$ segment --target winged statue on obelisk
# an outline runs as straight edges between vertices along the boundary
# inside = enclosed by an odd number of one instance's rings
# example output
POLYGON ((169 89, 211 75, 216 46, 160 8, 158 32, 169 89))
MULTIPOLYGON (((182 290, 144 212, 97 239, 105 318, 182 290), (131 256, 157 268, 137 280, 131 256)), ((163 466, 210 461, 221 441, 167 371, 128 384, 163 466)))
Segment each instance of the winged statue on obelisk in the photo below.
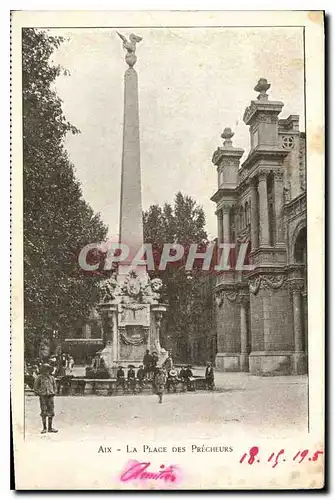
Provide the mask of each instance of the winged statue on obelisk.
POLYGON ((129 39, 129 40, 123 35, 118 32, 117 31, 118 36, 122 39, 123 43, 123 47, 127 52, 125 58, 126 61, 129 66, 132 67, 134 66, 137 60, 136 53, 135 55, 136 49, 136 44, 142 41, 142 37, 139 36, 132 33, 130 34, 129 39))

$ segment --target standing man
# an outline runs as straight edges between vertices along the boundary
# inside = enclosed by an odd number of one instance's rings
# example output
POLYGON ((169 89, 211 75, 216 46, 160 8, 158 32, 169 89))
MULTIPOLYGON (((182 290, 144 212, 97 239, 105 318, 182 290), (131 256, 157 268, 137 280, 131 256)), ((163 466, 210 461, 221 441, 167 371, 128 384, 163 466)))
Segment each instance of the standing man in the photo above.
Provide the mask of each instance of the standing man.
POLYGON ((143 367, 141 364, 137 372, 137 377, 139 384, 140 392, 142 391, 143 387, 143 381, 145 374, 143 367))
POLYGON ((168 356, 166 360, 164 361, 163 365, 167 372, 168 374, 173 367, 173 362, 171 354, 171 351, 168 351, 168 356))
POLYGON ((167 376, 165 370, 162 368, 158 368, 158 372, 155 378, 155 381, 156 391, 159 398, 159 403, 162 403, 162 400, 165 388, 167 376))
POLYGON ((146 353, 143 358, 144 372, 144 376, 146 376, 150 370, 151 369, 152 361, 152 357, 149 350, 147 348, 146 353))
POLYGON ((133 390, 132 391, 134 395, 136 391, 136 377, 134 367, 133 365, 129 365, 128 370, 127 377, 129 390, 133 390))
POLYGON ((124 393, 125 385, 125 374, 123 368, 124 367, 120 365, 117 371, 116 376, 117 377, 116 388, 117 388, 121 386, 124 393))
POLYGON ((43 435, 47 432, 55 433, 59 431, 52 427, 52 422, 54 415, 54 397, 56 393, 56 384, 55 379, 52 375, 53 367, 46 363, 42 365, 40 372, 35 381, 34 388, 35 393, 39 396, 40 401, 41 415, 43 428, 41 432, 43 435), (47 417, 48 419, 48 430, 47 427, 47 417))
POLYGON ((205 377, 207 388, 210 390, 214 390, 214 371, 211 362, 208 362, 207 365, 205 373, 205 377))

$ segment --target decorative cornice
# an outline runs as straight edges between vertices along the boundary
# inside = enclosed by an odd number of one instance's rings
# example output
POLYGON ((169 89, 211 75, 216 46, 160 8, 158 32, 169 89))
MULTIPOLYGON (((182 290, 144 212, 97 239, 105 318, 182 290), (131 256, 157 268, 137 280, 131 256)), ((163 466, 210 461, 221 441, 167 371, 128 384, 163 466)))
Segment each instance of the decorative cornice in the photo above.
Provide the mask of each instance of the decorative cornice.
POLYGON ((305 282, 303 278, 295 278, 293 279, 289 279, 288 282, 289 290, 292 292, 298 291, 300 292, 304 290, 305 286, 305 282))
POLYGON ((251 103, 246 109, 243 116, 243 120, 247 125, 251 125, 256 119, 260 122, 264 122, 268 120, 271 122, 277 122, 277 116, 281 111, 284 105, 281 101, 271 101, 265 100, 263 101, 251 101, 251 103), (263 116, 259 120, 258 117, 259 113, 272 116, 268 119, 263 116))
POLYGON ((268 111, 270 112, 261 112, 257 114, 256 118, 256 122, 259 123, 277 123, 278 119, 278 114, 275 110, 275 112, 268 111))
POLYGON ((287 275, 260 275, 249 279, 249 288, 251 293, 257 295, 260 289, 271 289, 276 290, 280 288, 287 283, 287 275))
POLYGON ((225 148, 221 147, 218 147, 215 151, 212 158, 212 163, 217 166, 219 166, 223 162, 225 167, 226 166, 230 160, 232 165, 239 165, 239 159, 243 156, 244 152, 244 150, 243 149, 231 147, 230 149, 225 148))
POLYGON ((230 188, 232 189, 224 188, 219 188, 210 199, 214 202, 217 203, 219 203, 225 196, 230 197, 234 197, 235 199, 236 193, 236 188, 230 188))
POLYGON ((280 149, 276 147, 272 148, 266 146, 262 146, 258 145, 249 154, 245 161, 241 165, 242 168, 249 168, 257 161, 263 159, 274 160, 282 162, 289 152, 289 150, 280 149))
POLYGON ((246 286, 242 287, 236 283, 230 285, 230 288, 222 289, 215 291, 215 300, 218 307, 222 307, 225 300, 231 303, 245 304, 249 302, 249 296, 246 286))

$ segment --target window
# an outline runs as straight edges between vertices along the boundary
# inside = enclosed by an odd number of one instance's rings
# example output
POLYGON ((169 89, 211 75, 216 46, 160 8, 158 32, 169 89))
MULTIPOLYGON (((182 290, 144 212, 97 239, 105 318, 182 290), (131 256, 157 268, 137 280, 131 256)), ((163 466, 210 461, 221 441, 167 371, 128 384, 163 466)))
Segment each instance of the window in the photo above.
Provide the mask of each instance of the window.
POLYGON ((294 137, 292 136, 284 136, 282 140, 282 147, 285 149, 293 149, 294 147, 294 137))
POLYGON ((246 202, 245 205, 244 213, 245 215, 244 214, 245 221, 245 225, 248 225, 249 223, 249 217, 248 202, 246 202))
POLYGON ((244 215, 243 208, 241 205, 240 210, 240 230, 244 228, 244 215))

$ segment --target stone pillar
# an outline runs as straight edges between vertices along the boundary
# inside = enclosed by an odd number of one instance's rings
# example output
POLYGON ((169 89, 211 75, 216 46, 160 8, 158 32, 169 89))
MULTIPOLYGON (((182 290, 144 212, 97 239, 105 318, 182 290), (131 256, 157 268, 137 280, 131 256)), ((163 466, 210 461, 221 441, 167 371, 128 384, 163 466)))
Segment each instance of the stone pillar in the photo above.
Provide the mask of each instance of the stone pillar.
POLYGON ((283 225, 282 217, 283 199, 283 176, 282 172, 274 172, 274 193, 275 213, 276 235, 276 245, 280 244, 284 244, 283 225))
POLYGON ((240 338, 241 346, 240 363, 240 367, 241 371, 249 371, 248 348, 248 333, 247 310, 247 297, 242 296, 240 303, 240 338))
POLYGON ((306 373, 306 358, 304 350, 303 341, 302 309, 302 297, 301 292, 303 288, 303 279, 297 279, 295 280, 290 280, 290 287, 292 291, 293 320, 294 334, 294 346, 295 350, 294 355, 294 374, 301 374, 306 373))
POLYGON ((258 247, 258 212, 257 199, 256 182, 253 180, 250 185, 251 201, 251 244, 252 250, 253 250, 258 247))
POLYGON ((260 225, 259 223, 260 229, 260 246, 269 246, 270 242, 269 223, 268 199, 267 188, 267 173, 262 171, 259 175, 258 191, 259 193, 259 219, 260 225))
POLYGON ((217 219, 217 226, 218 238, 218 242, 219 244, 222 243, 223 239, 223 217, 222 210, 218 210, 216 211, 217 219))
POLYGON ((301 313, 301 294, 300 290, 295 290, 292 292, 293 302, 293 307, 294 329, 294 338, 295 352, 302 352, 303 350, 302 324, 301 320, 302 318, 301 313))
POLYGON ((226 243, 230 243, 230 211, 231 207, 228 205, 224 205, 222 210, 223 212, 223 242, 226 243))
POLYGON ((304 351, 307 357, 308 353, 308 305, 307 288, 305 284, 304 288, 304 290, 302 293, 303 313, 303 326, 304 346, 304 351))
POLYGON ((217 252, 216 263, 219 265, 221 257, 221 253, 222 251, 219 247, 223 240, 223 217, 222 210, 220 209, 216 211, 217 219, 217 229, 218 239, 217 252))

